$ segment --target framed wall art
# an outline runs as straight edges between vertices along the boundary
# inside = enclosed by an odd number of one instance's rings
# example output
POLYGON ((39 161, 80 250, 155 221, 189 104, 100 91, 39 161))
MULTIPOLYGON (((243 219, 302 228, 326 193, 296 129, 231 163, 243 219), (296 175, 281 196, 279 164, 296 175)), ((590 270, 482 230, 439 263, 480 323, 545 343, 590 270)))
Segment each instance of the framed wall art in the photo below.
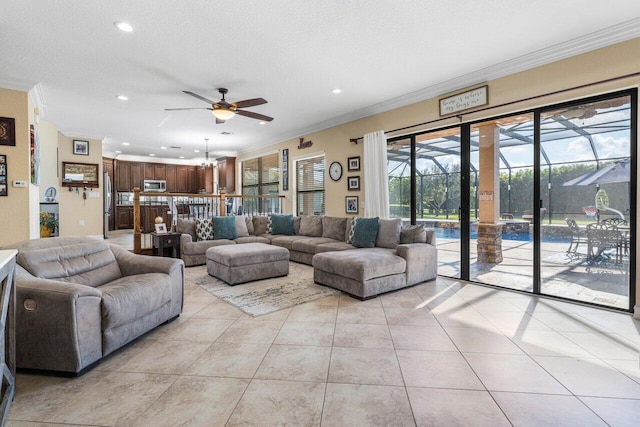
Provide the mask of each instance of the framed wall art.
POLYGON ((84 155, 88 156, 89 154, 89 141, 77 140, 73 140, 73 154, 78 155, 84 155))
POLYGON ((283 191, 288 191, 289 189, 289 184, 288 165, 289 153, 289 149, 283 149, 282 152, 282 181, 283 191))
POLYGON ((358 196, 346 196, 345 199, 345 209, 346 213, 352 213, 357 214, 358 212, 358 196))
POLYGON ((352 176, 347 178, 347 186, 349 191, 359 191, 360 189, 360 176, 352 176))
POLYGON ((63 162, 62 167, 63 171, 62 176, 62 187, 85 187, 98 188, 99 184, 98 180, 99 168, 99 164, 90 164, 70 162, 63 162))
POLYGON ((0 145, 12 146, 16 146, 15 131, 15 119, 13 118, 0 117, 0 145))
POLYGON ((348 171, 360 171, 360 156, 357 156, 353 157, 349 157, 347 161, 348 171))
POLYGON ((7 155, 0 155, 0 196, 8 196, 8 188, 7 167, 7 155))

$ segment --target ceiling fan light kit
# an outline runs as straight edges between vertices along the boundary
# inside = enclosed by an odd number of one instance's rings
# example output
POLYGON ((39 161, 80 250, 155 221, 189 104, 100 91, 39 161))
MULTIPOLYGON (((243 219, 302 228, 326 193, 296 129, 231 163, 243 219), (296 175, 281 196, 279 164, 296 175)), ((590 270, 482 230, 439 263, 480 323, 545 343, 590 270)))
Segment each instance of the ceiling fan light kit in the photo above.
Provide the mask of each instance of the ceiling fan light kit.
POLYGON ((224 121, 228 120, 234 117, 235 115, 235 111, 225 108, 214 108, 212 112, 215 118, 224 121))
POLYGON ((206 102, 212 106, 208 108, 179 108, 165 109, 165 111, 188 110, 210 110, 215 118, 217 124, 222 123, 234 117, 236 114, 270 123, 274 118, 260 114, 241 109, 264 104, 268 102, 262 98, 249 99, 232 103, 226 102, 225 95, 229 90, 225 88, 218 88, 218 92, 222 95, 222 100, 215 102, 198 94, 188 91, 182 91, 185 93, 206 102))

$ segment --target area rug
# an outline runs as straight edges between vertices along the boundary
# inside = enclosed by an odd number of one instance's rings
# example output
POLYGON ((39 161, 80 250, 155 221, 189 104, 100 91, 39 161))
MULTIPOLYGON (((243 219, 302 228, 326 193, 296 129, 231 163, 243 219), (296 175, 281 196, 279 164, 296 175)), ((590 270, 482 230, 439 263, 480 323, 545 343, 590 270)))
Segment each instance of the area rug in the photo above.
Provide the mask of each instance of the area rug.
POLYGON ((332 295, 339 294, 340 291, 313 283, 313 267, 291 262, 288 276, 268 279, 231 286, 221 280, 209 275, 206 270, 206 266, 190 267, 186 269, 185 279, 199 286, 219 298, 253 316, 259 316, 332 295))

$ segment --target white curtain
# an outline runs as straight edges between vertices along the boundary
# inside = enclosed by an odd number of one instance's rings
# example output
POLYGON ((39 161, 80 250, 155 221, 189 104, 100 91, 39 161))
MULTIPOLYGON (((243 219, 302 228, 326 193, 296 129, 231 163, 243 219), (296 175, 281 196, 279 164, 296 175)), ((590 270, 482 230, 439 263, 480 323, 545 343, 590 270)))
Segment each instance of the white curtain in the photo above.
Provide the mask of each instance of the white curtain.
POLYGON ((387 156, 386 137, 383 131, 378 131, 364 135, 364 175, 365 197, 365 216, 372 217, 389 218, 389 196, 387 166, 387 156))

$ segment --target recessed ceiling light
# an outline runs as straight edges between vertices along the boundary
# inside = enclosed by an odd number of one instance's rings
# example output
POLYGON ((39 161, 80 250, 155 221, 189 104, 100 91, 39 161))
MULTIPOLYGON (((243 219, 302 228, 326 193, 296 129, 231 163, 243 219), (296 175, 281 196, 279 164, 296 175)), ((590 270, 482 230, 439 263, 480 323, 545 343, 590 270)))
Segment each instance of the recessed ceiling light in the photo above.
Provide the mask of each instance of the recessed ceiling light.
POLYGON ((259 121, 258 123, 261 125, 265 125, 266 123, 266 121, 259 121))
POLYGON ((337 88, 336 88, 332 90, 332 93, 336 94, 340 94, 342 92, 341 89, 337 88))
POLYGON ((201 151, 197 149, 193 151, 196 153, 199 153, 201 151))
POLYGON ((163 150, 166 150, 168 148, 166 147, 162 146, 164 147, 159 147, 163 150))
POLYGON ((179 156, 180 159, 184 159, 184 156, 179 156))
POLYGON ((116 28, 124 32, 131 32, 133 31, 133 27, 129 24, 125 22, 119 21, 117 21, 112 24, 116 27, 116 28))
POLYGON ((123 95, 118 95, 117 98, 118 99, 122 101, 127 101, 129 98, 127 96, 123 95))
POLYGON ((123 152, 119 150, 114 150, 116 151, 114 152, 119 154, 123 152))
POLYGON ((125 142, 123 142, 122 145, 129 146, 130 144, 131 143, 125 142))
POLYGON ((151 153, 148 155, 152 157, 157 156, 155 154, 151 153))

